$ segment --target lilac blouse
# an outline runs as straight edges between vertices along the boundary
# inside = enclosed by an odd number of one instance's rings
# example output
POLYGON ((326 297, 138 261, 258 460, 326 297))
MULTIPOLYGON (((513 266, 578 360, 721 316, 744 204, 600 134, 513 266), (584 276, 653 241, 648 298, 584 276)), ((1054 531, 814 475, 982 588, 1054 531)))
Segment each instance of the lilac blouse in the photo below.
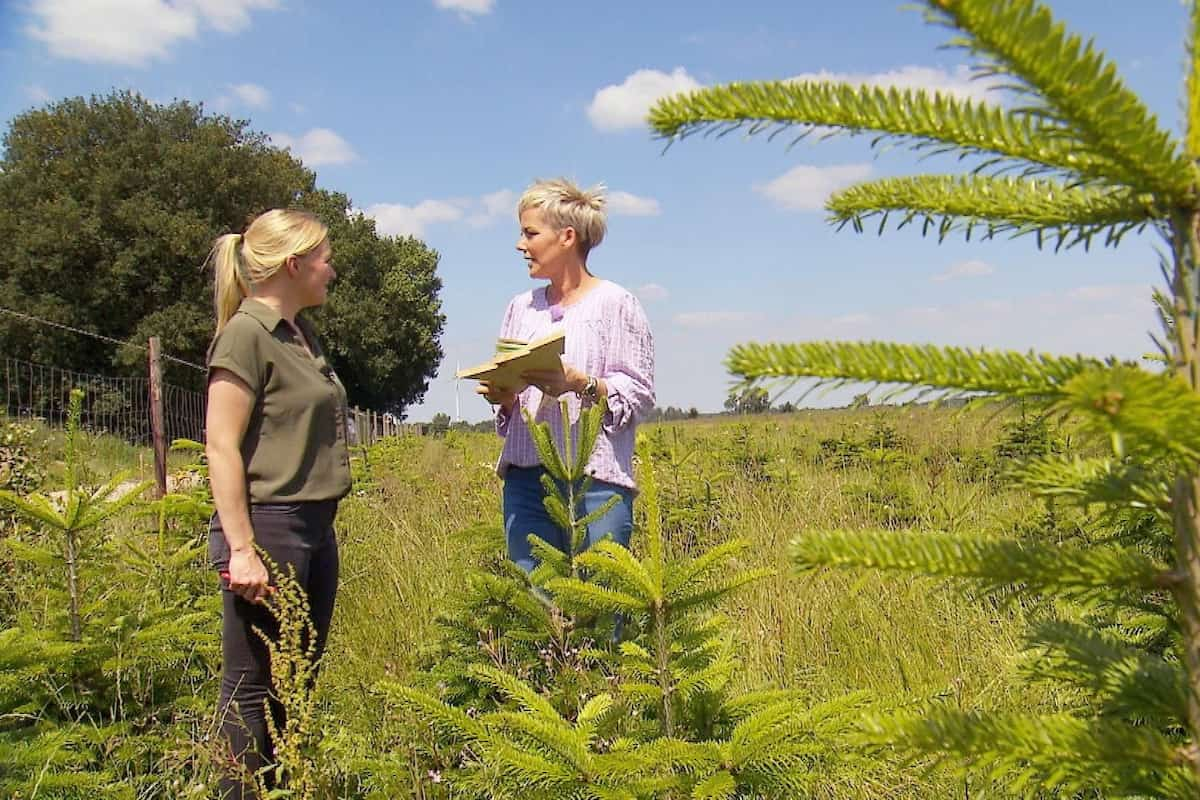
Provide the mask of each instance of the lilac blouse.
MULTIPOLYGON (((500 337, 528 340, 543 337, 560 328, 566 332, 564 362, 606 382, 608 411, 586 471, 597 480, 635 489, 632 461, 637 421, 650 413, 655 405, 653 340, 644 311, 634 295, 611 281, 602 281, 575 303, 566 307, 548 304, 545 286, 520 294, 509 303, 500 331, 500 337)), ((547 421, 561 452, 562 424, 559 399, 567 400, 573 438, 577 436, 579 414, 583 401, 572 392, 557 398, 546 397, 533 385, 522 390, 510 413, 499 408, 496 421, 497 433, 506 439, 496 470, 502 477, 510 464, 520 467, 538 466, 540 462, 521 410, 527 408, 537 421, 547 421)))

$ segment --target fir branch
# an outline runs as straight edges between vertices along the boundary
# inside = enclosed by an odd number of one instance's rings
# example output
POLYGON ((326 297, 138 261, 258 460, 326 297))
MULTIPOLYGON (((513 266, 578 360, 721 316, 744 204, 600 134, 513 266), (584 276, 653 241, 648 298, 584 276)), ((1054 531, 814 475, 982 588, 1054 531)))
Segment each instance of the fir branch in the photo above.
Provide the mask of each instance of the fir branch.
POLYGON ((584 475, 587 464, 591 456, 602 426, 603 418, 607 411, 607 398, 602 396, 597 403, 584 410, 580 415, 578 433, 578 449, 573 474, 578 475, 584 475))
POLYGON ((140 501, 142 493, 155 484, 153 481, 143 481, 117 499, 111 499, 120 481, 115 479, 96 492, 82 504, 81 512, 77 527, 81 529, 92 528, 111 518, 140 501))
POLYGON ((818 378, 824 381, 852 381, 899 384, 962 393, 998 394, 1014 397, 1053 399, 1063 395, 1068 382, 1083 371, 1104 367, 1104 362, 1081 356, 1067 357, 1010 351, 996 351, 948 346, 898 344, 882 342, 806 342, 793 344, 742 344, 733 348, 726 360, 727 369, 749 382, 767 379, 818 378))
POLYGON ((673 686, 673 694, 687 703, 701 692, 714 693, 720 692, 730 681, 738 665, 738 660, 732 639, 727 636, 711 641, 711 653, 701 659, 698 668, 682 670, 673 686))
POLYGON ((1065 622, 1052 622, 1039 624, 1031 634, 1029 644, 1036 653, 1024 670, 1034 679, 1063 683, 1076 686, 1097 703, 1101 714, 1119 716, 1129 719, 1155 719, 1159 725, 1177 725, 1186 721, 1187 701, 1186 678, 1182 666, 1101 635, 1093 629, 1065 622))
MULTIPOLYGON (((598 507, 589 513, 575 521, 576 528, 584 528, 599 520, 609 513, 620 501, 619 495, 612 495, 598 507)), ((589 491, 591 485, 589 476, 578 491, 577 496, 581 497, 589 491)))
POLYGON ((727 770, 718 770, 695 785, 691 796, 693 800, 731 800, 737 796, 738 784, 734 777, 727 770))
POLYGON ((547 635, 553 632, 545 606, 540 602, 522 585, 501 577, 482 572, 473 572, 468 574, 468 580, 471 590, 489 605, 502 605, 512 610, 540 635, 547 635))
MULTIPOLYGON (((567 504, 557 492, 547 492, 543 497, 543 505, 552 521, 560 530, 569 531, 573 530, 570 513, 567 508, 567 504)), ((531 533, 528 538, 532 541, 536 536, 531 533)), ((550 478, 546 475, 541 476, 548 482, 550 478)))
POLYGON ((1145 509, 1169 516, 1171 501, 1169 484, 1162 475, 1137 463, 1102 457, 1087 458, 1050 454, 1015 463, 1005 471, 1005 475, 1039 497, 1063 497, 1083 506, 1101 504, 1112 510, 1119 508, 1145 509))
POLYGON ((531 533, 528 538, 532 554, 537 561, 537 565, 529 576, 530 583, 536 586, 542 586, 552 578, 565 576, 570 573, 571 560, 569 556, 536 535, 531 533))
POLYGON ((1058 170, 1089 180, 1111 181, 1118 171, 1110 161, 1087 150, 1080 141, 1072 141, 1066 131, 1048 134, 1045 124, 1027 114, 1014 113, 994 105, 925 90, 812 81, 778 81, 726 84, 660 99, 648 114, 651 127, 661 138, 680 139, 696 133, 722 135, 745 128, 750 135, 768 131, 772 137, 789 128, 799 128, 798 137, 806 136, 815 128, 853 134, 868 132, 877 133, 874 144, 898 141, 919 150, 933 148, 954 150, 962 154, 985 154, 1027 166, 1031 164, 1058 170))
POLYGON ((1067 129, 1089 151, 1113 163, 1114 178, 1140 190, 1182 202, 1191 196, 1197 177, 1195 166, 1179 153, 1176 141, 1159 124, 1140 99, 1123 84, 1115 68, 1092 44, 1066 32, 1047 8, 1034 0, 927 0, 929 19, 965 33, 951 42, 985 59, 987 69, 1017 78, 1028 90, 1027 95, 1034 103, 1029 112, 1067 129))
POLYGON ((1118 365, 1108 369, 1083 372, 1069 380, 1059 404, 1062 408, 1077 413, 1092 431, 1111 438, 1116 452, 1146 454, 1168 452, 1190 462, 1200 461, 1200 397, 1175 373, 1150 373, 1135 367, 1118 365))
POLYGON ((1188 70, 1186 78, 1186 114, 1185 149, 1188 156, 1194 160, 1200 157, 1200 4, 1193 1, 1190 5, 1189 26, 1187 32, 1187 40, 1188 70))
POLYGON ((447 738, 474 741, 485 738, 485 731, 482 725, 462 711, 424 692, 404 685, 390 679, 384 679, 377 684, 378 691, 394 705, 409 710, 434 729, 442 736, 447 738))
POLYGON ((1077 549, 1018 540, 924 532, 902 532, 878 530, 809 531, 792 540, 792 557, 798 570, 804 571, 825 567, 911 572, 940 577, 967 578, 979 584, 985 592, 998 593, 1016 590, 1026 594, 1056 595, 1086 603, 1114 600, 1114 590, 1143 592, 1160 588, 1166 576, 1155 563, 1136 550, 1111 547, 1077 549))
POLYGON ((849 224, 860 233, 869 219, 878 218, 878 229, 881 234, 890 218, 899 218, 898 228, 919 221, 925 234, 932 230, 940 240, 960 229, 968 239, 978 227, 986 239, 1005 232, 1015 235, 1036 234, 1040 245, 1047 234, 1056 240, 1056 247, 1089 244, 1093 238, 1103 235, 1105 244, 1116 244, 1124 235, 1166 215, 1164 210, 1156 206, 1154 197, 1124 188, 1083 187, 1046 179, 981 176, 924 175, 881 179, 853 186, 832 195, 826 203, 834 221, 840 225, 849 224))
POLYGON ((775 576, 775 570, 768 568, 755 569, 720 577, 712 581, 692 587, 683 587, 688 591, 681 590, 670 602, 671 607, 675 613, 692 613, 709 608, 746 585, 775 576))
POLYGON ((749 548, 749 542, 742 539, 736 539, 715 546, 695 558, 681 564, 670 574, 665 587, 668 598, 673 598, 689 587, 693 582, 707 580, 714 571, 728 567, 730 562, 749 548))
POLYGON ((583 569, 590 571, 602 582, 640 597, 645 605, 649 606, 661 599, 660 590, 654 583, 643 563, 635 558, 628 548, 608 540, 602 540, 577 557, 576 564, 583 569))
POLYGON ((664 769, 695 775, 702 775, 721 768, 726 761, 723 749, 718 742, 688 742, 676 738, 662 737, 651 741, 639 747, 638 752, 649 762, 661 765, 664 769))
POLYGON ((807 695, 799 689, 775 689, 773 690, 762 690, 744 693, 726 701, 722 707, 723 712, 734 721, 743 719, 762 709, 780 702, 801 703, 807 695))
POLYGON ((585 771, 589 756, 587 735, 580 735, 561 717, 550 719, 543 716, 514 712, 498 711, 487 715, 486 722, 504 741, 525 752, 533 751, 550 760, 556 761, 575 771, 585 771))
POLYGON ((580 728, 589 732, 594 731, 616 707, 611 695, 603 693, 590 698, 579 712, 576 722, 580 728))
POLYGON ((502 781, 500 786, 508 788, 504 795, 511 797, 538 796, 553 798, 566 796, 578 780, 575 771, 565 764, 537 753, 519 749, 495 737, 487 740, 485 748, 486 757, 484 773, 494 775, 502 781), (542 791, 542 795, 531 794, 542 791))
POLYGON ((561 718, 550 702, 526 684, 515 677, 497 668, 480 664, 470 665, 469 674, 475 680, 494 689, 514 701, 521 707, 532 714, 547 720, 560 720, 561 718))
POLYGON ((57 530, 63 530, 64 521, 61 515, 46 496, 35 494, 24 497, 8 490, 0 490, 0 505, 9 507, 29 520, 38 522, 50 528, 57 530))
POLYGON ((961 762, 965 769, 983 769, 992 779, 1007 783, 1014 792, 1030 796, 1039 790, 1069 794, 1091 790, 1113 796, 1144 795, 1168 798, 1194 798, 1200 790, 1183 761, 1179 747, 1158 732, 1145 727, 1135 728, 1117 722, 1087 721, 1065 715, 1045 716, 986 714, 940 710, 921 717, 910 713, 867 719, 862 737, 864 744, 894 746, 904 757, 915 760, 937 752, 961 762))
POLYGON ((545 588, 551 592, 564 609, 605 613, 624 613, 628 614, 645 613, 646 603, 636 596, 574 578, 555 578, 545 583, 545 588))
POLYGON ((550 476, 556 480, 563 481, 568 480, 567 468, 557 448, 548 423, 535 421, 531 414, 523 407, 522 412, 525 418, 526 425, 539 457, 539 461, 546 469, 550 476))

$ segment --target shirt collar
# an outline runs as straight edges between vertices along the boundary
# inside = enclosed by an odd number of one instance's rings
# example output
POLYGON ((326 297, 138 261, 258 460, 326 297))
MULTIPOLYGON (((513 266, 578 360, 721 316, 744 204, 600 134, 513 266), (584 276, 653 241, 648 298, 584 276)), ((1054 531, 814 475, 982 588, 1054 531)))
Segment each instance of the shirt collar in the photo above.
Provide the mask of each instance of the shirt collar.
POLYGON ((273 309, 260 301, 248 297, 243 299, 238 309, 238 313, 245 313, 257 321, 269 332, 273 332, 282 321, 282 317, 273 309))

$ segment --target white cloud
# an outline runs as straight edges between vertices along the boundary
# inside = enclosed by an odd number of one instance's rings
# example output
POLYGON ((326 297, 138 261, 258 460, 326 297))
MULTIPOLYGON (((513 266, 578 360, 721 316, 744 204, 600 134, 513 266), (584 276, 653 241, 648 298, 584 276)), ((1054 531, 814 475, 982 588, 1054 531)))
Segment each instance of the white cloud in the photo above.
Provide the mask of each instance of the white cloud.
POLYGON ((29 100, 36 105, 43 105, 49 103, 52 99, 50 93, 41 85, 34 84, 25 87, 25 92, 29 100))
POLYGON ((290 148, 292 154, 300 158, 306 166, 311 167, 327 164, 342 164, 356 160, 357 156, 349 143, 332 130, 321 128, 315 128, 297 137, 284 133, 271 133, 270 138, 274 145, 284 148, 290 148))
POLYGON ((908 65, 887 71, 874 73, 842 73, 823 70, 816 72, 799 74, 789 79, 796 82, 809 81, 840 82, 858 85, 863 84, 880 88, 921 89, 956 96, 960 98, 977 100, 988 99, 995 100, 995 94, 989 94, 988 89, 995 85, 995 81, 982 78, 974 80, 969 67, 961 65, 950 71, 936 68, 908 65))
POLYGON ((620 85, 609 85, 597 91, 587 110, 587 114, 594 127, 603 131, 614 131, 636 128, 644 126, 647 113, 655 101, 664 96, 697 89, 702 87, 683 67, 677 67, 670 74, 650 69, 639 70, 629 75, 620 85))
POLYGON ((663 300, 669 296, 668 290, 664 287, 655 283, 648 283, 634 289, 634 293, 641 299, 648 302, 663 300))
MULTIPOLYGON (((1130 283, 1079 286, 1066 291, 1049 291, 1013 297, 978 299, 965 302, 891 309, 886 307, 868 309, 855 324, 851 338, 858 340, 883 340, 1008 349, 1068 354, 1083 353, 1102 355, 1136 356, 1150 348, 1146 332, 1156 327, 1149 285, 1130 283)), ((849 332, 829 333, 848 318, 794 318, 786 328, 772 329, 768 336, 786 341, 845 337, 849 332)))
POLYGON ((613 214, 631 216, 656 216, 661 214, 661 206, 657 200, 649 197, 642 197, 623 191, 612 191, 607 194, 607 204, 609 209, 613 214))
POLYGON ((474 227, 485 227, 502 218, 516 220, 516 209, 519 197, 515 191, 507 189, 503 189, 480 196, 479 201, 457 201, 468 208, 474 205, 475 209, 467 222, 474 227))
POLYGON ((481 196, 481 202, 487 215, 494 217, 504 215, 515 215, 519 196, 515 191, 504 189, 481 196))
POLYGON ((697 312, 687 312, 674 315, 672 319, 677 325, 694 328, 707 328, 741 324, 760 320, 763 315, 759 312, 733 311, 701 311, 697 312))
POLYGON ((486 15, 492 11, 495 4, 494 0, 434 0, 434 4, 437 9, 456 11, 463 20, 470 20, 472 16, 486 15))
POLYGON ((242 104, 251 108, 264 108, 268 106, 270 101, 270 93, 263 87, 253 83, 242 83, 229 86, 230 90, 233 94, 242 104))
POLYGON ((83 61, 141 66, 152 60, 169 58, 172 47, 182 40, 194 39, 203 25, 225 33, 236 33, 250 25, 250 11, 278 7, 278 0, 92 0, 31 0, 29 10, 35 21, 26 27, 26 34, 45 44, 53 56, 83 61))
POLYGON ((1089 303, 1110 301, 1132 296, 1143 299, 1147 296, 1142 287, 1131 287, 1127 285, 1115 284, 1076 287, 1068 292, 1067 297, 1072 300, 1077 300, 1089 303))
POLYGON ((875 319, 872 315, 865 313, 852 313, 833 318, 831 322, 836 325, 843 326, 854 326, 863 325, 871 322, 875 319))
POLYGON ((428 225, 462 221, 474 228, 486 227, 500 219, 509 218, 515 223, 516 207, 519 197, 513 190, 501 189, 475 197, 454 197, 439 199, 425 199, 413 205, 396 203, 381 203, 370 206, 363 213, 376 219, 379 230, 390 235, 404 235, 423 236, 428 225))
POLYGON ((379 232, 387 235, 423 237, 427 224, 453 222, 462 218, 463 210, 458 206, 448 202, 436 200, 425 200, 413 206, 398 204, 374 204, 363 211, 366 215, 375 219, 379 232))
MULTIPOLYGON (((520 196, 519 192, 509 189, 501 189, 473 197, 451 197, 423 200, 415 204, 382 203, 371 206, 363 212, 376 219, 380 230, 393 235, 400 233, 421 236, 428 225, 461 221, 473 228, 482 228, 493 224, 500 220, 509 220, 516 225, 516 211, 520 196)), ((626 192, 610 192, 608 196, 610 210, 615 214, 643 216, 661 213, 656 200, 636 196, 626 192)), ((278 141, 277 136, 273 134, 272 139, 278 141)))
POLYGON ((817 167, 805 165, 798 166, 766 184, 754 188, 784 210, 817 211, 822 209, 829 195, 845 187, 868 177, 872 171, 871 164, 862 163, 823 167, 817 167))
POLYGON ((961 278, 986 276, 994 273, 995 269, 991 264, 978 260, 968 260, 951 265, 946 271, 932 277, 932 281, 941 282, 961 278))

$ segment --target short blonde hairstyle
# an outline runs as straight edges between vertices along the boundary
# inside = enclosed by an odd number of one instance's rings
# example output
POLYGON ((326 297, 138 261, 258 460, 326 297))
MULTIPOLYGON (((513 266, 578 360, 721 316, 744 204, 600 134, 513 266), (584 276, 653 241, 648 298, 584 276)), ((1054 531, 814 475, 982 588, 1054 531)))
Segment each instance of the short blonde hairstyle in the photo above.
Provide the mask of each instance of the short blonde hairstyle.
POLYGON ((538 209, 547 223, 558 232, 570 226, 574 230, 578 239, 582 255, 586 257, 588 253, 602 242, 606 232, 606 200, 604 195, 605 187, 601 184, 585 190, 566 178, 559 178, 550 180, 537 180, 523 193, 518 204, 518 217, 528 209, 538 209))
POLYGON ((225 234, 216 240, 207 260, 214 268, 214 300, 218 334, 236 312, 243 299, 251 294, 252 286, 272 277, 290 256, 303 256, 317 249, 327 239, 328 229, 315 215, 305 211, 286 209, 272 209, 254 219, 243 234, 225 234))

